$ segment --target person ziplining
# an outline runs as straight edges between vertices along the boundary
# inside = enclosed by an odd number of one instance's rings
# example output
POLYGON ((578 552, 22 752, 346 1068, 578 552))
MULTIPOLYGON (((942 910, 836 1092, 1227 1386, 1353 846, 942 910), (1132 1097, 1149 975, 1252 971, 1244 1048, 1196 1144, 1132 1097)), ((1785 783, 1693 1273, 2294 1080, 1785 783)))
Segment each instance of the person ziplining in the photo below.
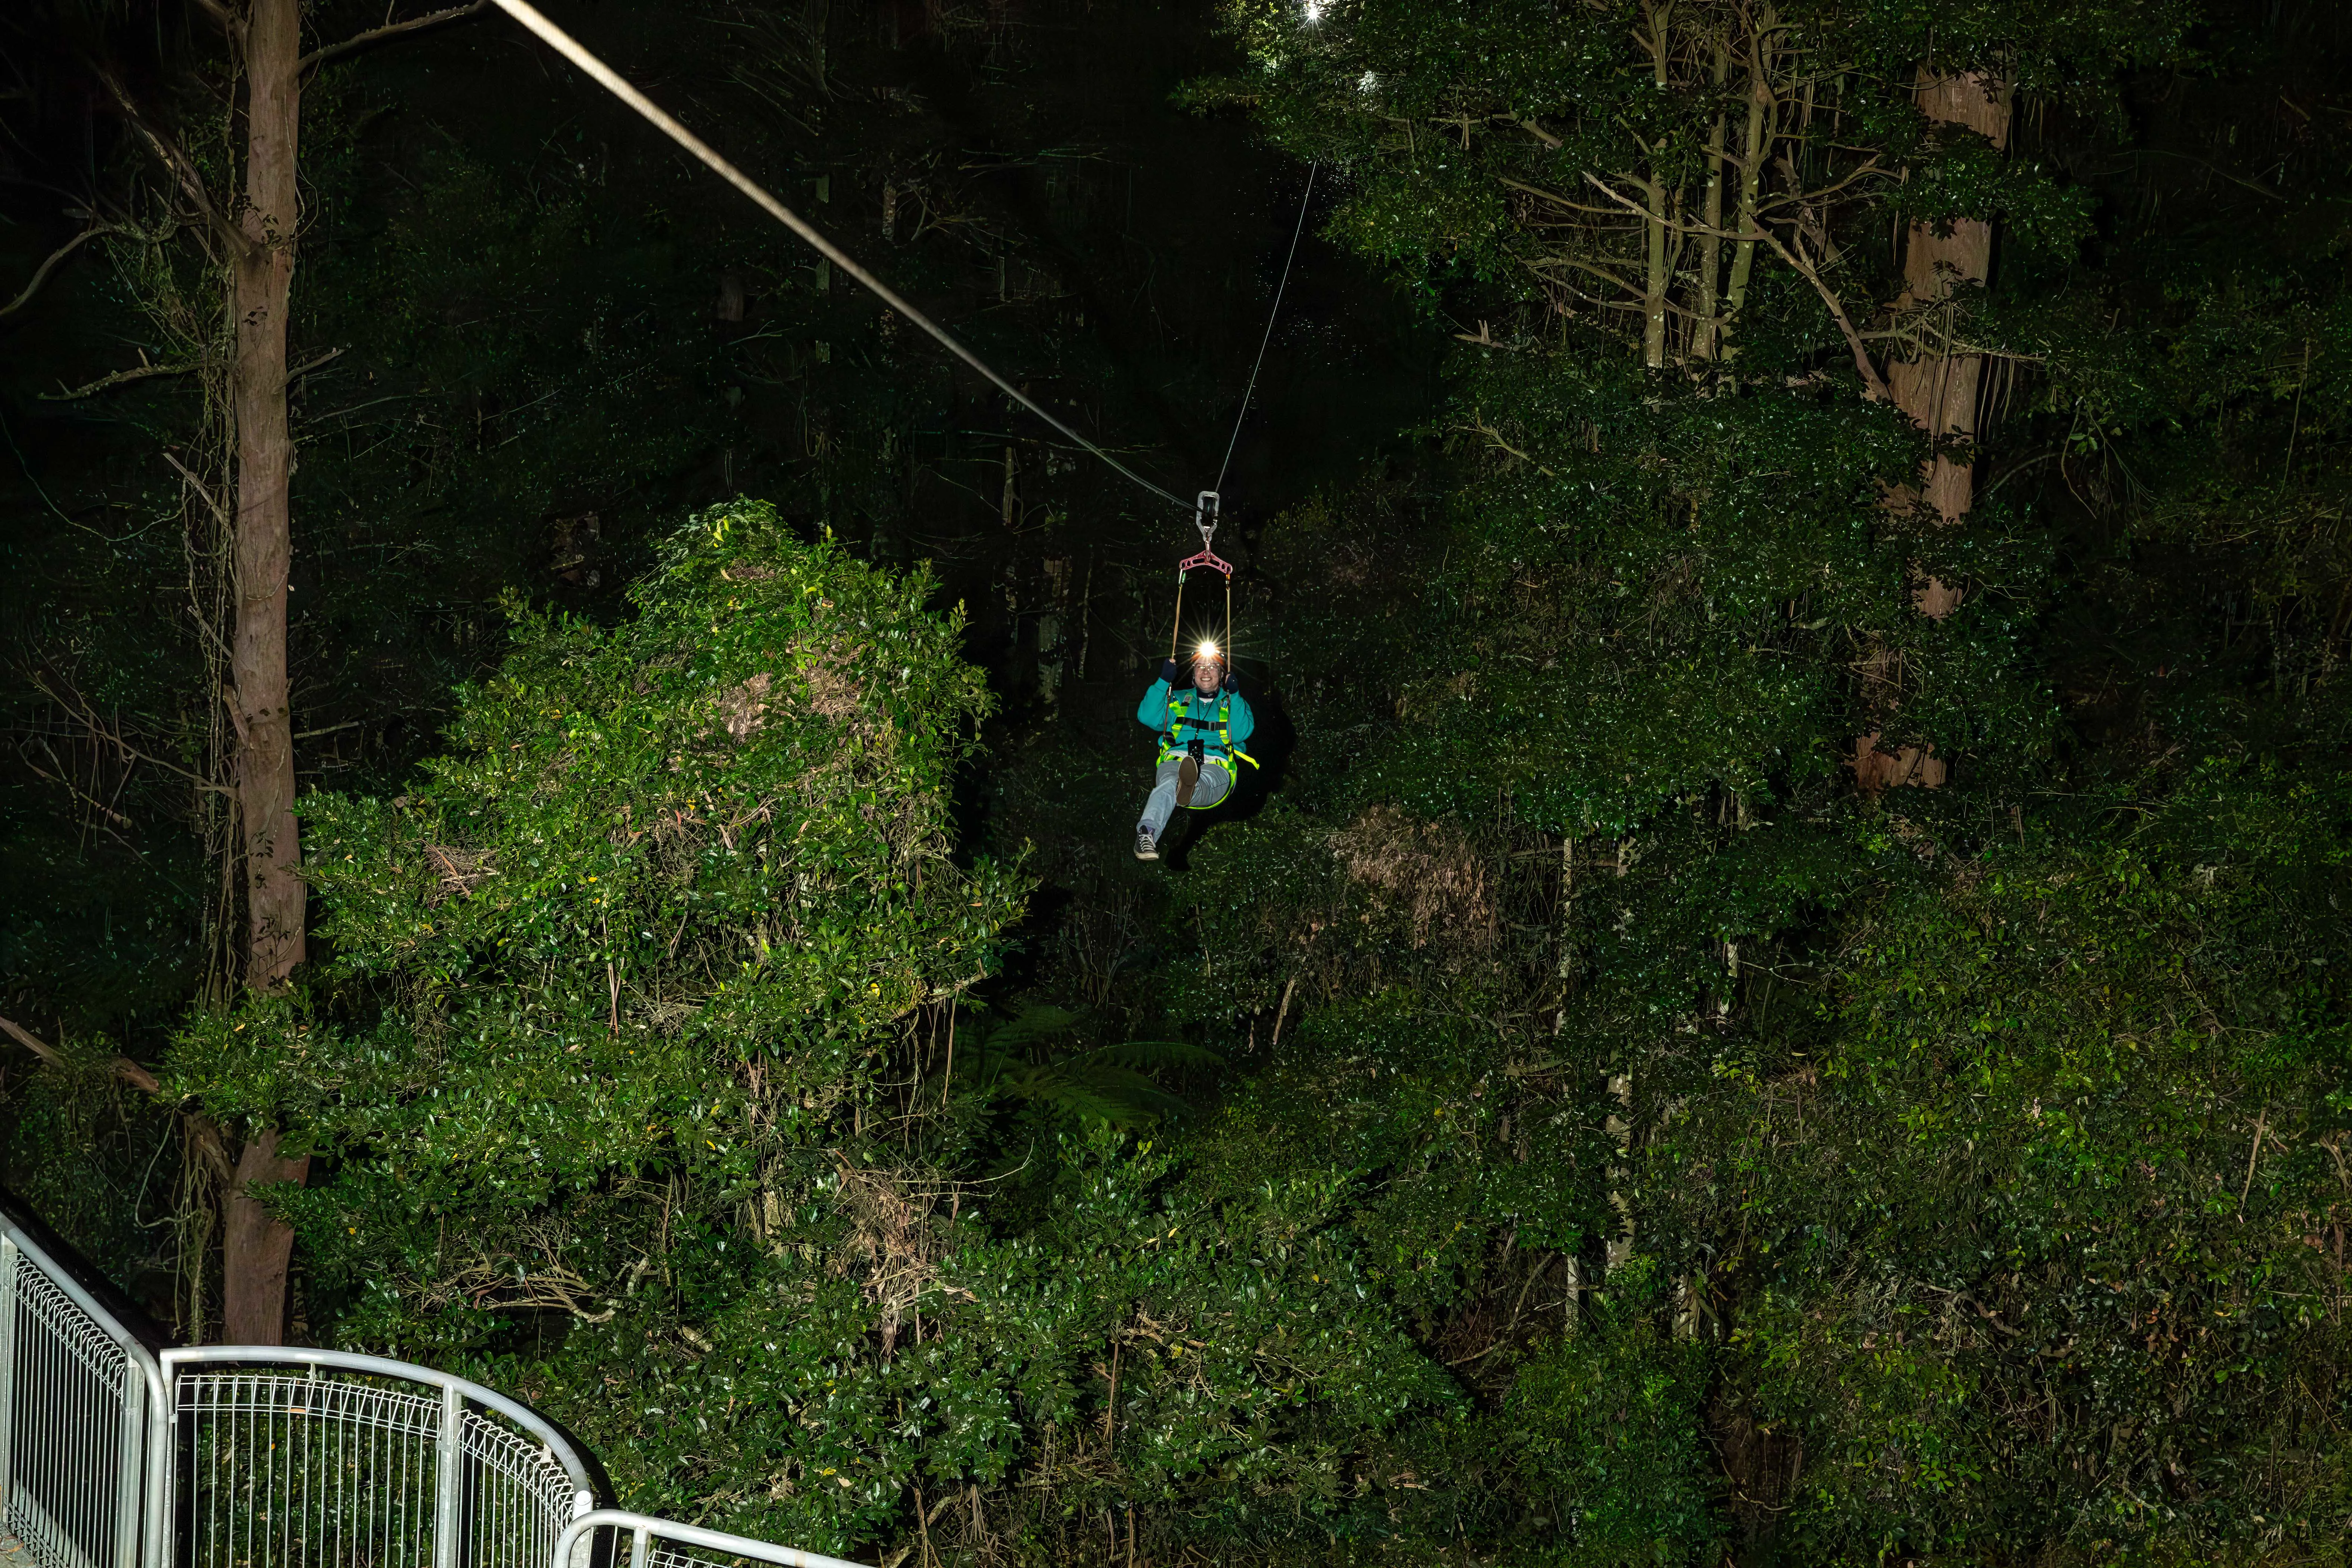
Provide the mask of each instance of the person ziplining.
POLYGON ((1136 858, 1154 861, 1175 808, 1208 810, 1225 801, 1235 782, 1234 760, 1257 764, 1242 748, 1254 731, 1254 716, 1233 670, 1232 565, 1213 553, 1213 537, 1221 520, 1221 489, 1242 430, 1292 268, 1313 189, 1315 168, 1312 164, 1283 271, 1218 477, 1219 489, 1202 490, 1195 500, 1195 522, 1203 542, 1201 552, 1178 564, 1178 590, 1170 655, 1138 708, 1139 721, 1160 734, 1153 786, 1136 830, 1136 858), (1192 662, 1190 689, 1179 691, 1184 673, 1175 657, 1181 635, 1183 590, 1191 570, 1206 567, 1221 572, 1225 586, 1224 641, 1202 640, 1192 662))
POLYGON ((1205 811, 1222 803, 1233 789, 1235 760, 1255 763, 1241 749, 1254 731, 1254 715, 1215 644, 1204 643, 1197 649, 1188 672, 1172 658, 1163 662, 1160 676, 1139 702, 1137 720, 1161 735, 1153 787, 1136 829, 1135 852, 1139 859, 1155 860, 1169 821, 1177 807, 1205 811))
MULTIPOLYGON (((1154 784, 1137 830, 1136 854, 1153 860, 1175 808, 1209 809, 1228 798, 1234 784, 1234 760, 1256 764, 1241 748, 1252 732, 1254 719, 1233 672, 1231 585, 1234 568, 1210 549, 1217 523, 1218 490, 1202 491, 1194 506, 1203 550, 1178 565, 1177 626, 1161 673, 1139 709, 1139 720, 1161 735, 1154 784), (1202 640, 1187 671, 1176 660, 1176 641, 1181 637, 1183 582, 1190 570, 1216 568, 1226 581, 1226 623, 1223 641, 1202 640)), ((1144 490, 1177 507, 1183 504, 1176 494, 1147 479, 1046 409, 646 97, 524 0, 492 1, 863 286, 1045 423, 1144 490)), ((1285 295, 1313 190, 1316 169, 1312 164, 1279 285, 1217 479, 1223 487, 1285 295)))
POLYGON ((1254 716, 1231 668, 1231 565, 1213 552, 1213 536, 1218 525, 1219 496, 1205 490, 1196 500, 1196 521, 1202 538, 1202 551, 1179 564, 1177 602, 1169 658, 1138 707, 1138 721, 1160 734, 1160 743, 1153 785, 1136 829, 1135 854, 1139 860, 1157 860, 1171 816, 1178 807, 1206 811, 1224 802, 1235 783, 1235 761, 1256 764, 1244 749, 1254 730, 1254 716), (1218 570, 1225 583, 1225 642, 1203 638, 1195 648, 1188 671, 1175 657, 1181 635, 1183 588, 1191 570, 1218 570))

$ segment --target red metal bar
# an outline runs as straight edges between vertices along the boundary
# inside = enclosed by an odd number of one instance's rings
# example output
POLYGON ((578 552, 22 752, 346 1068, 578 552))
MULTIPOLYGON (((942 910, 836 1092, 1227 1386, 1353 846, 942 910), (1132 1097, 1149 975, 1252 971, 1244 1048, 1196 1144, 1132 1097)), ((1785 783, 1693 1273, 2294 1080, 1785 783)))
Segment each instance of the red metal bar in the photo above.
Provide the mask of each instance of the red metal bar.
POLYGON ((1180 563, 1178 568, 1181 574, 1199 566, 1213 566, 1229 578, 1234 574, 1234 567, 1205 548, 1202 552, 1180 563))

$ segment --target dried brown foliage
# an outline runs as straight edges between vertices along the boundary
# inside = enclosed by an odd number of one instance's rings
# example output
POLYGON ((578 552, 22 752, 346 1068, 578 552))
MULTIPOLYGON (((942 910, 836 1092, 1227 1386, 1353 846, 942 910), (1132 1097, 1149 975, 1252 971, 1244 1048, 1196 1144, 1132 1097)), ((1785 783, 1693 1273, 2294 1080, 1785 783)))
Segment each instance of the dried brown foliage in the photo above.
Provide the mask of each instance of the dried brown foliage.
POLYGON ((1408 911, 1415 947, 1425 946, 1432 930, 1442 924, 1454 941, 1479 949, 1493 942, 1496 911, 1486 860, 1465 834, 1445 824, 1419 820, 1391 805, 1369 808, 1330 837, 1333 852, 1349 881, 1408 911))
POLYGON ((436 905, 451 897, 467 897, 484 881, 497 874, 491 853, 437 845, 426 845, 424 852, 438 880, 427 896, 427 903, 436 905))
POLYGON ((947 1251, 948 1226, 938 1212, 950 1194, 949 1186, 913 1172, 858 1166, 844 1162, 836 1166, 835 1207, 851 1226, 850 1237, 835 1254, 832 1267, 837 1275, 857 1275, 866 1298, 878 1308, 884 1353, 891 1353, 902 1325, 914 1315, 924 1295, 939 1288, 939 1263, 947 1251))
POLYGON ((719 718, 730 736, 738 742, 745 742, 765 723, 772 679, 769 673, 762 671, 753 676, 740 685, 722 693, 719 700, 719 718))
POLYGON ((856 673, 856 651, 845 638, 812 632, 796 638, 793 648, 794 669, 805 686, 807 705, 817 714, 836 722, 849 721, 857 714, 864 700, 864 685, 856 673))

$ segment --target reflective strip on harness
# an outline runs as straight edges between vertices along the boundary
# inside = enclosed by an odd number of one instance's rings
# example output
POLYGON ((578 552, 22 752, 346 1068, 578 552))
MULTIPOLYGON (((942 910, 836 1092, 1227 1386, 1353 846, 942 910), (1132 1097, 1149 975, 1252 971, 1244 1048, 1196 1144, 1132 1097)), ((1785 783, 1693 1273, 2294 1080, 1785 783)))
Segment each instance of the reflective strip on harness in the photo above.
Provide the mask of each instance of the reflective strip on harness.
MULTIPOLYGON (((1255 767, 1255 762, 1233 747, 1228 731, 1231 693, 1221 693, 1213 720, 1191 717, 1191 690, 1181 693, 1171 687, 1169 722, 1157 760, 1162 763, 1185 753, 1188 746, 1179 737, 1185 728, 1215 731, 1214 749, 1227 756, 1240 756, 1255 767)), ((1209 742, 1202 737, 1205 750, 1209 742)))

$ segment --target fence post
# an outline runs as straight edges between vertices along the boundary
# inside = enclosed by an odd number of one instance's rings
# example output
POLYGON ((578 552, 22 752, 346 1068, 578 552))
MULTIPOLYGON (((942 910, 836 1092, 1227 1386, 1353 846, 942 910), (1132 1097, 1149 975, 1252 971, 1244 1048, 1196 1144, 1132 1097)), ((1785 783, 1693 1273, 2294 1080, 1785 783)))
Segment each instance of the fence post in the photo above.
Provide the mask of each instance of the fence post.
POLYGON ((119 1458, 115 1503, 115 1568, 139 1568, 142 1542, 142 1458, 146 1447, 146 1386, 139 1360, 126 1352, 121 1371, 124 1383, 121 1394, 121 1429, 118 1441, 119 1458))
POLYGON ((12 1513, 15 1496, 13 1424, 18 1384, 17 1348, 18 1284, 21 1253, 13 1235, 0 1235, 0 1528, 13 1528, 12 1513))
MULTIPOLYGON (((594 1568, 595 1557, 593 1547, 596 1531, 592 1529, 581 1532, 575 1539, 569 1562, 551 1563, 551 1568, 594 1568)), ((594 1500, 588 1491, 577 1491, 573 1496, 570 1520, 573 1522, 593 1510, 594 1500)))
POLYGON ((176 1504, 175 1473, 178 1394, 176 1369, 167 1352, 160 1360, 157 1379, 149 1390, 153 1408, 149 1412, 147 1468, 144 1479, 146 1568, 168 1568, 173 1557, 173 1540, 176 1504))
POLYGON ((460 1534, 463 1511, 462 1486, 464 1470, 463 1435, 464 1398, 456 1386, 445 1385, 437 1449, 437 1468, 432 1568, 462 1568, 464 1557, 460 1534))

